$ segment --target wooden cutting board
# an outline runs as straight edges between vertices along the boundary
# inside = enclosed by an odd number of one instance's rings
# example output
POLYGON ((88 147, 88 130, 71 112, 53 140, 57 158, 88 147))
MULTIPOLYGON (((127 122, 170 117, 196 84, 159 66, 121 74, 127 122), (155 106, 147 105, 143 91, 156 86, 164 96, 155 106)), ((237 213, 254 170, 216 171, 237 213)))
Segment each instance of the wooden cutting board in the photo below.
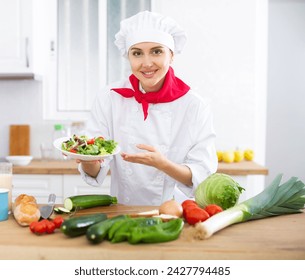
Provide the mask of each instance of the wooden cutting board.
POLYGON ((10 128, 10 141, 9 154, 12 155, 30 155, 30 126, 28 125, 11 125, 10 128))

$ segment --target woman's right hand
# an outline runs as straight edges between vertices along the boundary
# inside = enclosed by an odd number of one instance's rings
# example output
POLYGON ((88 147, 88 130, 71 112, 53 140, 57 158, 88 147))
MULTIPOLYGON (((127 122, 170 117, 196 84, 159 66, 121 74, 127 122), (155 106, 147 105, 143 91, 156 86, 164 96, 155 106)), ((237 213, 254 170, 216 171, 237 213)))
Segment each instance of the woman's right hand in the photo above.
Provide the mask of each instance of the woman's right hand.
POLYGON ((83 171, 88 175, 91 177, 96 178, 100 170, 101 162, 104 160, 99 160, 85 161, 77 159, 76 158, 76 163, 80 163, 83 171))

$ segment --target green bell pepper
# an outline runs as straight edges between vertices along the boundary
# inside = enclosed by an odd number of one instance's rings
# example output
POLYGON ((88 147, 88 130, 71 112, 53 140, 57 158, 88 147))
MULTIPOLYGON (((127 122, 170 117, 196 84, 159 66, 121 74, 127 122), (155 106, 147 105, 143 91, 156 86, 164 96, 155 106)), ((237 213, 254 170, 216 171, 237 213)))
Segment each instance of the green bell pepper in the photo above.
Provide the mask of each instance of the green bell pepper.
POLYGON ((144 243, 153 243, 166 242, 174 240, 178 238, 183 228, 184 224, 183 220, 181 218, 170 220, 170 221, 154 225, 147 227, 135 227, 131 228, 130 233, 128 237, 128 242, 131 244, 136 244, 141 242, 144 243))
POLYGON ((155 217, 148 218, 144 218, 140 217, 142 218, 133 218, 126 220, 119 221, 114 224, 109 231, 109 239, 110 239, 112 243, 116 243, 121 242, 127 240, 130 234, 131 229, 135 227, 147 227, 162 223, 162 219, 160 218, 153 218, 155 217))

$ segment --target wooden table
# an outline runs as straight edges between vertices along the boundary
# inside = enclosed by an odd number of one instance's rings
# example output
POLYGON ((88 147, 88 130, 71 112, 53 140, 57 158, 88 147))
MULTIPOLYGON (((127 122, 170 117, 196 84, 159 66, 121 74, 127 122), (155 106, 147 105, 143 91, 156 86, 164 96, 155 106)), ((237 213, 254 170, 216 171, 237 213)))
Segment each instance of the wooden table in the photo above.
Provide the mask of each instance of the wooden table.
MULTIPOLYGON (((112 244, 107 241, 97 245, 90 244, 84 236, 69 238, 60 232, 48 235, 38 236, 30 232, 29 228, 19 226, 12 216, 6 221, 0 222, 0 259, 22 260, 27 259, 31 260, 47 259, 52 260, 71 259, 82 260, 86 259, 95 260, 105 259, 110 260, 120 259, 125 260, 161 260, 165 259, 172 260, 258 260, 272 259, 276 260, 305 259, 305 213, 300 213, 269 218, 233 225, 220 231, 207 240, 191 240, 184 234, 186 229, 177 240, 171 242, 155 244, 143 244, 131 245, 126 242, 112 244)), ((114 205, 107 207, 93 208, 89 210, 82 210, 79 214, 103 212, 111 216, 126 213, 132 213, 155 209, 150 206, 135 206, 114 205)))

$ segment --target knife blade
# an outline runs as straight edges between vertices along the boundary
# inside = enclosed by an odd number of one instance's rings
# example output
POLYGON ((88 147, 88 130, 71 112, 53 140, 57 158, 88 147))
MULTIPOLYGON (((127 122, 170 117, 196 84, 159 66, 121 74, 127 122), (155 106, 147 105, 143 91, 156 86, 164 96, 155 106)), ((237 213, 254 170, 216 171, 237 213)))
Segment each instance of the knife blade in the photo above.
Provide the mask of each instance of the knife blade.
POLYGON ((56 198, 56 195, 54 194, 50 194, 48 200, 48 204, 46 205, 44 205, 40 207, 41 217, 45 219, 48 219, 51 215, 53 211, 56 198))

